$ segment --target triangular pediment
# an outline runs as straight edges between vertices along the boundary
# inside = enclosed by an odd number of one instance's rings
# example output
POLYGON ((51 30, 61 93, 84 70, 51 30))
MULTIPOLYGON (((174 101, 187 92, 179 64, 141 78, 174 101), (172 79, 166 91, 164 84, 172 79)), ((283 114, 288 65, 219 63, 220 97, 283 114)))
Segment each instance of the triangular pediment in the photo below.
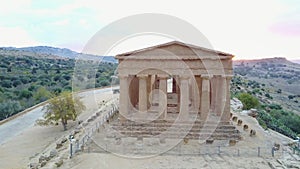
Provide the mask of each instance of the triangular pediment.
POLYGON ((230 54, 210 49, 205 48, 176 41, 171 42, 154 46, 142 49, 124 53, 116 56, 117 59, 138 59, 165 60, 165 59, 170 60, 168 59, 182 60, 209 59, 230 59, 235 56, 230 54))

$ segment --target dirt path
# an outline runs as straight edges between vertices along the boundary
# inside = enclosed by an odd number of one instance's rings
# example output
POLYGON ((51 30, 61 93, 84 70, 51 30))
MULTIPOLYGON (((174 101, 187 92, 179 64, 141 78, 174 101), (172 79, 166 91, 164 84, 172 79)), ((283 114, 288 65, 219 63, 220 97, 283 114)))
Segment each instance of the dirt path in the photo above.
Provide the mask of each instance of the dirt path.
MULTIPOLYGON (((50 145, 56 142, 58 138, 60 138, 64 135, 68 135, 71 128, 74 128, 77 124, 77 122, 70 122, 68 125, 69 131, 63 131, 62 125, 54 126, 33 126, 31 123, 31 126, 23 130, 13 137, 8 141, 0 146, 0 169, 23 168, 27 168, 30 161, 30 159, 38 157, 42 151, 46 149, 50 145)), ((91 91, 82 95, 82 102, 86 105, 87 109, 79 116, 79 120, 84 120, 94 113, 99 107, 100 102, 109 100, 112 96, 112 92, 108 89, 102 91, 104 92, 99 92, 99 91, 95 93, 91 91)), ((12 130, 11 132, 17 132, 12 130)))

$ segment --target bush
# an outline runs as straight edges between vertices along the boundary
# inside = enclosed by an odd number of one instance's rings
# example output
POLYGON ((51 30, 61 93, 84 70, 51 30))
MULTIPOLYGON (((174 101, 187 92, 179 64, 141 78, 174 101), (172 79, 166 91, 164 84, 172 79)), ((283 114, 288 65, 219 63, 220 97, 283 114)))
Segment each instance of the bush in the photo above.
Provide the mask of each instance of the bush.
POLYGON ((267 126, 269 128, 275 131, 285 135, 294 139, 296 139, 297 134, 282 122, 282 121, 275 118, 270 114, 264 111, 265 110, 262 110, 258 111, 258 120, 259 124, 263 127, 267 126))
POLYGON ((1 86, 7 88, 11 88, 12 86, 12 82, 8 80, 4 80, 1 82, 1 86))
POLYGON ((273 98, 269 93, 266 93, 265 96, 270 99, 274 99, 273 98))
POLYGON ((38 103, 41 102, 45 101, 51 97, 51 93, 45 88, 43 87, 39 87, 36 92, 35 92, 33 96, 34 98, 38 103))
POLYGON ((248 110, 252 108, 256 108, 259 107, 260 104, 259 103, 258 99, 251 95, 252 94, 246 93, 240 93, 240 95, 239 93, 237 97, 243 104, 243 108, 244 110, 248 110))
POLYGON ((266 130, 268 127, 264 120, 260 118, 257 119, 261 127, 266 130))
POLYGON ((277 104, 273 104, 273 103, 269 105, 266 105, 271 109, 281 110, 282 108, 282 106, 277 104))
POLYGON ((110 84, 108 80, 102 80, 101 82, 100 80, 100 85, 103 86, 108 86, 110 84))
POLYGON ((283 110, 274 109, 270 111, 270 115, 282 123, 289 128, 294 132, 299 134, 300 132, 300 116, 291 112, 290 112, 283 110))
POLYGON ((20 93, 19 98, 27 98, 27 99, 31 97, 32 97, 32 93, 30 91, 26 90, 22 90, 20 93))
POLYGON ((23 84, 22 83, 20 80, 17 80, 13 81, 13 86, 16 87, 19 85, 23 84))
POLYGON ((0 103, 0 120, 2 120, 8 118, 8 117, 13 115, 17 113, 22 110, 20 103, 17 101, 7 100, 6 102, 0 103))

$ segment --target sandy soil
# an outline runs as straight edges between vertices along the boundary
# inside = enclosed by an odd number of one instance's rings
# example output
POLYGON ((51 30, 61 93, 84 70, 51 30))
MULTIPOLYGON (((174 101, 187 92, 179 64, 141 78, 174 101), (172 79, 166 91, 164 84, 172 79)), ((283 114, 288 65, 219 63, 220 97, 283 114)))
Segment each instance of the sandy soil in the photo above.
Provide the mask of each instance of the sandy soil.
POLYGON ((261 158, 254 157, 250 158, 239 157, 237 158, 229 158, 225 156, 211 155, 206 155, 194 157, 195 156, 157 156, 152 158, 144 159, 130 159, 122 158, 115 156, 111 154, 106 154, 93 153, 89 154, 82 154, 75 157, 72 161, 72 163, 65 164, 62 168, 69 168, 80 169, 84 168, 95 169, 101 168, 102 169, 116 169, 120 168, 127 169, 196 169, 200 168, 207 169, 220 169, 224 168, 237 169, 243 169, 254 168, 258 169, 269 168, 267 161, 261 158))
MULTIPOLYGON (((55 126, 36 126, 31 127, 0 146, 0 168, 3 169, 28 168, 28 165, 31 159, 39 157, 42 154, 49 149, 53 149, 55 144, 58 139, 64 136, 69 135, 70 129, 74 128, 77 124, 77 122, 69 122, 68 126, 69 130, 64 132, 61 125, 55 126)), ((96 93, 95 95, 90 92, 89 94, 83 95, 82 100, 87 108, 79 117, 78 120, 85 120, 99 108, 100 102, 110 100, 112 97, 112 91, 108 91, 103 93, 96 93)))

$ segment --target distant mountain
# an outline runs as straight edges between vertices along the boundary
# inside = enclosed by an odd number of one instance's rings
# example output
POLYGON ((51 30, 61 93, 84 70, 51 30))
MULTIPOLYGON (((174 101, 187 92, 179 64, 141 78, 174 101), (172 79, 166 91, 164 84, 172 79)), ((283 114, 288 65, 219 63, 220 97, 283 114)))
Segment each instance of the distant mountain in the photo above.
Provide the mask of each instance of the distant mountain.
POLYGON ((238 63, 244 62, 251 63, 264 63, 262 62, 271 63, 279 63, 277 64, 281 63, 281 64, 285 63, 292 64, 292 62, 283 57, 276 57, 272 58, 264 58, 260 59, 246 60, 236 60, 233 62, 238 63))
POLYGON ((290 61, 298 64, 300 64, 300 59, 298 60, 292 60, 290 61))
POLYGON ((273 101, 294 112, 300 115, 300 104, 299 106, 300 98, 300 89, 299 85, 300 81, 300 64, 295 63, 290 61, 285 58, 265 58, 267 59, 249 60, 236 60, 233 62, 234 68, 234 72, 235 76, 239 76, 242 78, 246 79, 248 86, 252 89, 251 93, 262 94, 258 97, 267 97, 273 101), (261 91, 257 86, 263 86, 266 90, 261 91), (257 82, 262 85, 253 86, 254 82, 253 81, 257 82), (264 94, 263 92, 268 92, 264 94))
POLYGON ((34 52, 38 53, 49 54, 55 55, 68 58, 75 58, 78 54, 78 53, 69 49, 65 48, 59 48, 47 46, 34 46, 36 47, 31 47, 17 48, 18 50, 34 52))
POLYGON ((85 54, 76 52, 66 48, 59 48, 47 46, 36 46, 32 47, 25 47, 21 48, 9 47, 1 47, 0 50, 11 51, 17 52, 15 51, 29 52, 46 55, 52 55, 66 58, 73 59, 77 58, 78 57, 86 59, 94 59, 99 60, 99 58, 100 57, 102 61, 107 62, 111 62, 115 63, 117 62, 115 58, 112 56, 98 56, 89 54, 85 54))
MULTIPOLYGON (((243 66, 255 68, 255 67, 257 68, 252 70, 261 70, 263 74, 267 73, 268 71, 264 70, 267 68, 268 70, 273 68, 274 67, 281 70, 292 69, 296 68, 298 71, 300 65, 294 62, 290 61, 285 58, 281 57, 277 57, 273 58, 267 58, 252 60, 235 60, 233 63, 234 67, 239 67, 243 66), (280 69, 280 67, 287 67, 284 69, 280 69)), ((275 73, 273 72, 272 72, 270 73, 275 73)))

